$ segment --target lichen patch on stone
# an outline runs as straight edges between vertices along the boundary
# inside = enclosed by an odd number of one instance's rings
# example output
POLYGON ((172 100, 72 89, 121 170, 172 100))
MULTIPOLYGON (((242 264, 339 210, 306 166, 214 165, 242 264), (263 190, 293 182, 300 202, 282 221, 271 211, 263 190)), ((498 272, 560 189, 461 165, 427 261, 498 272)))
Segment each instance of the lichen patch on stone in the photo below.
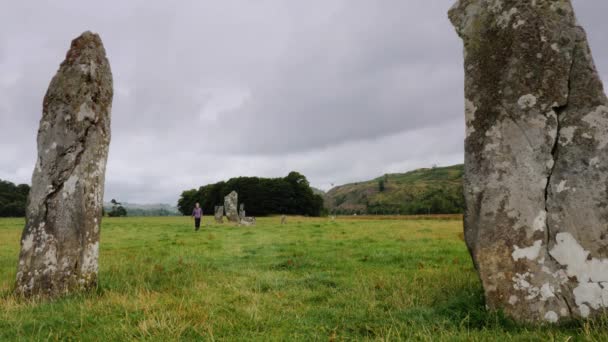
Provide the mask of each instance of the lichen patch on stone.
MULTIPOLYGON (((547 213, 545 210, 541 210, 535 218, 533 222, 533 227, 532 227, 534 231, 544 231, 546 227, 546 217, 547 213)), ((547 180, 545 179, 540 180, 543 182, 543 183, 541 187, 545 188, 547 180)))
POLYGON ((530 260, 534 260, 538 258, 541 248, 542 244, 542 240, 536 240, 532 246, 524 248, 519 248, 518 246, 514 246, 514 250, 512 254, 513 259, 517 261, 517 260, 525 258, 530 260))
POLYGON ((73 195, 76 190, 76 185, 78 181, 78 177, 76 174, 72 174, 64 184, 63 191, 63 198, 67 198, 73 195))
POLYGON ((78 121, 82 121, 86 119, 90 119, 91 120, 95 119, 95 113, 88 103, 86 102, 81 104, 80 109, 77 114, 77 119, 78 121))
POLYGON ((548 311, 545 315, 544 317, 546 321, 552 323, 556 323, 559 319, 558 314, 553 311, 548 311))
POLYGON ((586 310, 579 307, 584 304, 594 309, 608 306, 608 288, 603 288, 602 283, 608 282, 608 259, 589 258, 589 252, 584 249, 570 233, 558 233, 556 236, 556 245, 549 252, 552 257, 561 265, 566 267, 567 276, 576 277, 578 285, 573 291, 576 303, 582 312, 586 310))
POLYGON ((33 245, 34 238, 33 234, 28 234, 22 241, 22 250, 25 252, 30 251, 33 245))
POLYGON ((593 128, 597 129, 597 134, 593 134, 593 135, 598 143, 597 149, 601 149, 605 148, 608 144, 608 134, 605 133, 608 132, 608 106, 601 105, 591 112, 584 116, 582 120, 586 122, 593 128))
POLYGON ((537 102, 537 98, 532 94, 528 94, 521 96, 518 100, 518 105, 519 105, 521 109, 527 109, 531 108, 535 106, 537 102))
POLYGON ((570 189, 570 188, 566 186, 567 182, 567 180, 562 180, 558 185, 556 190, 558 194, 562 192, 570 189))
POLYGON ((94 242, 96 243, 88 244, 85 248, 81 270, 82 273, 96 273, 98 268, 98 262, 97 264, 99 252, 99 242, 94 242))
POLYGON ((466 132, 466 136, 468 137, 473 133, 475 132, 475 127, 474 129, 473 123, 475 119, 475 114, 478 108, 475 106, 474 102, 471 101, 467 99, 465 99, 465 110, 466 132))

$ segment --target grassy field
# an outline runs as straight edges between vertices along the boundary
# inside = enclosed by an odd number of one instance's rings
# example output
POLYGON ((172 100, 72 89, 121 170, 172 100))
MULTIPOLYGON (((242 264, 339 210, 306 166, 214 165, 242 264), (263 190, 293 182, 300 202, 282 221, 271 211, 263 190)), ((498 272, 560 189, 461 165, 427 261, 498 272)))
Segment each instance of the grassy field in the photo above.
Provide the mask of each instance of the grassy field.
POLYGON ((211 224, 208 216, 204 221, 204 230, 194 233, 189 217, 165 218, 107 218, 103 220, 100 262, 100 284, 96 292, 73 296, 50 302, 34 302, 17 299, 11 295, 23 222, 19 219, 0 219, 0 340, 99 340, 103 341, 150 340, 164 341, 179 340, 285 340, 436 340, 608 340, 608 323, 604 320, 570 324, 566 326, 536 328, 516 325, 496 313, 485 313, 480 286, 460 235, 462 224, 460 220, 424 220, 324 219, 289 218, 286 226, 279 225, 279 218, 262 218, 254 228, 211 224))

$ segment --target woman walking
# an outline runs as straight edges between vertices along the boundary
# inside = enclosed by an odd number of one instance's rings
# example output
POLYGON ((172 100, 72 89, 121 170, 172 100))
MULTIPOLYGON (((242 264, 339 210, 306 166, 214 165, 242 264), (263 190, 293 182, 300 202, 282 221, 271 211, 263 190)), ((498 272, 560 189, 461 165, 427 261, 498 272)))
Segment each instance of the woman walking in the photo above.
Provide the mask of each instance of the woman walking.
POLYGON ((198 202, 195 204, 195 208, 193 209, 192 216, 194 218, 195 222, 195 231, 198 231, 200 227, 201 219, 203 215, 203 212, 201 207, 200 209, 200 205, 198 202))

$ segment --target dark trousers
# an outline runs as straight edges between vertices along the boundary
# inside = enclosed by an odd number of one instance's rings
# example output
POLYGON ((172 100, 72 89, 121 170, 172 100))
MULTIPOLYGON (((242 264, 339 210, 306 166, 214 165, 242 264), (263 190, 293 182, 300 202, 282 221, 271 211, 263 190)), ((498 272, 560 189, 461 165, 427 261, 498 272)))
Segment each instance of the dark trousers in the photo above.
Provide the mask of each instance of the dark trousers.
POLYGON ((195 230, 198 231, 200 227, 201 219, 202 218, 195 218, 195 230))

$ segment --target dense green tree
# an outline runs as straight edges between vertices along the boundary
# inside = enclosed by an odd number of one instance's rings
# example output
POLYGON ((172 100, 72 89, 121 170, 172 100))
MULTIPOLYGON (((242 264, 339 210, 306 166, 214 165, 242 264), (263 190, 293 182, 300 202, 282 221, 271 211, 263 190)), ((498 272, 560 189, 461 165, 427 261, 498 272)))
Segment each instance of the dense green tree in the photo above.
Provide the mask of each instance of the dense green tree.
POLYGON ((195 203, 199 202, 204 212, 212 214, 216 205, 223 205, 224 197, 233 190, 239 194, 239 203, 245 203, 246 214, 254 216, 264 216, 274 214, 283 214, 317 216, 321 215, 323 208, 323 197, 314 194, 306 177, 295 171, 283 178, 277 178, 239 177, 223 182, 202 186, 198 189, 185 190, 178 201, 178 210, 185 215, 190 215, 195 203))
POLYGON ((16 185, 7 181, 0 180, 0 217, 24 217, 27 203, 27 199, 30 189, 30 185, 24 184, 16 185))
POLYGON ((127 215, 127 210, 118 202, 114 199, 112 199, 111 202, 112 206, 111 210, 108 214, 109 217, 126 217, 127 215))

